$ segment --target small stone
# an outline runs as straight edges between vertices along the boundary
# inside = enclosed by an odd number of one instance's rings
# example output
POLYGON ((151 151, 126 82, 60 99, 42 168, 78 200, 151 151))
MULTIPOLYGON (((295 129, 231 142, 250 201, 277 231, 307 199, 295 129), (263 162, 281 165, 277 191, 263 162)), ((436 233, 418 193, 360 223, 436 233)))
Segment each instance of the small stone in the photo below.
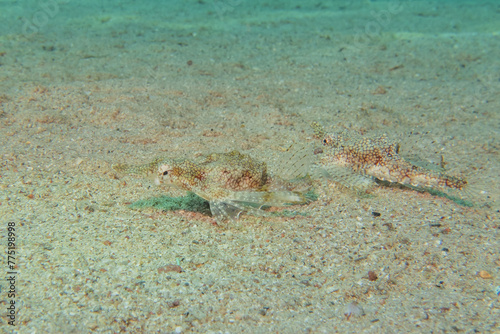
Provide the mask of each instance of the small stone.
POLYGON ((172 272, 172 271, 180 273, 182 272, 182 268, 181 267, 177 265, 170 264, 159 268, 158 269, 158 273, 163 273, 172 272))
POLYGON ((365 313, 362 307, 356 302, 350 302, 346 307, 345 315, 346 315, 348 321, 351 316, 361 316, 365 315, 365 313))
POLYGON ((314 153, 315 155, 323 153, 323 149, 321 148, 316 148, 314 151, 314 153))
POLYGON ((382 95, 387 93, 387 90, 382 86, 378 86, 372 94, 375 95, 382 95))
POLYGON ((43 249, 48 250, 53 250, 54 248, 54 246, 48 243, 43 243, 42 245, 43 249))
POLYGON ((368 274, 368 279, 371 281, 376 281, 378 278, 377 274, 373 271, 369 271, 368 274))
POLYGON ((491 279, 494 277, 491 274, 484 270, 480 270, 478 274, 481 278, 486 279, 491 279))
POLYGON ((329 294, 335 292, 339 290, 339 288, 335 286, 331 286, 326 289, 326 293, 329 294))
POLYGON ((174 308, 179 306, 180 304, 180 300, 176 300, 168 302, 167 303, 168 307, 170 308, 174 308))

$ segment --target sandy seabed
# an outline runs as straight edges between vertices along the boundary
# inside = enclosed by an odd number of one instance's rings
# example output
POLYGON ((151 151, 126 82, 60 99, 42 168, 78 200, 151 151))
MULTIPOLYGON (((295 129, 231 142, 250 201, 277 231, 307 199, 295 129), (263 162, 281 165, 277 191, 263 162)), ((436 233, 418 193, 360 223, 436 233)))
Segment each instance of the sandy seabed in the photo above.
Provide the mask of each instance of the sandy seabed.
POLYGON ((16 298, 8 297, 9 284, 1 281, 1 332, 38 333, 170 333, 174 332, 255 333, 446 333, 499 332, 500 307, 495 288, 500 285, 499 198, 500 58, 500 5, 495 1, 336 1, 306 4, 300 1, 253 2, 201 0, 170 4, 123 2, 118 7, 106 7, 101 1, 52 3, 0 1, 5 27, 0 36, 0 119, 1 155, 0 196, 2 269, 7 277, 8 223, 15 223, 16 253, 16 298), (181 190, 158 188, 151 179, 119 175, 110 167, 116 163, 141 164, 158 156, 187 157, 236 149, 268 164, 271 171, 277 174, 280 154, 292 141, 320 147, 309 124, 316 120, 330 130, 345 128, 367 134, 385 132, 408 152, 437 163, 443 155, 450 173, 466 177, 475 189, 489 193, 488 205, 462 206, 450 200, 405 189, 378 187, 364 197, 331 184, 318 184, 316 202, 291 208, 299 213, 295 217, 243 215, 236 223, 218 226, 210 216, 186 211, 130 210, 128 203, 160 195, 182 196, 181 190), (17 304, 16 327, 9 326, 5 312, 12 299, 17 304), (344 314, 358 304, 350 318, 344 314))

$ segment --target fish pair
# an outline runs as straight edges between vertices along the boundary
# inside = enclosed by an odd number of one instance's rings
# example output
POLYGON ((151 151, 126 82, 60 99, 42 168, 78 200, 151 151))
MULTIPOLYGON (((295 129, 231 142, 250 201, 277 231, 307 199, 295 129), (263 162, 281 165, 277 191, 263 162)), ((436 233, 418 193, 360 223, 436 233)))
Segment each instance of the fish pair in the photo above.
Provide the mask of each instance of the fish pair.
MULTIPOLYGON (((448 175, 443 167, 406 158, 399 154, 399 144, 389 140, 386 135, 371 137, 363 136, 352 131, 342 131, 335 134, 327 134, 317 122, 312 124, 316 136, 325 145, 324 154, 319 156, 319 161, 313 164, 314 158, 313 150, 307 146, 299 148, 295 145, 291 146, 279 160, 278 173, 270 174, 267 169, 267 165, 237 151, 226 153, 215 153, 200 156, 194 159, 177 159, 161 158, 142 166, 114 165, 115 170, 138 174, 156 174, 156 183, 174 186, 194 193, 209 202, 212 214, 219 221, 237 219, 242 212, 261 213, 264 206, 279 207, 309 203, 306 193, 312 186, 310 174, 317 178, 324 177, 331 181, 361 192, 375 185, 396 185, 440 195, 456 200, 471 198, 471 194, 478 191, 470 191, 470 184, 463 178, 448 175)), ((471 203, 464 201, 460 204, 471 203)))

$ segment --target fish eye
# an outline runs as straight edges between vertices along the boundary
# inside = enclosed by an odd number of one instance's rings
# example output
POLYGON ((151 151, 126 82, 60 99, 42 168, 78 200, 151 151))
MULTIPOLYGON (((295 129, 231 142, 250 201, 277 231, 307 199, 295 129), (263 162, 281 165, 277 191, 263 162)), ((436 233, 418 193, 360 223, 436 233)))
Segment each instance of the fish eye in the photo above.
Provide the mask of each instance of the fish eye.
POLYGON ((159 166, 158 171, 158 175, 165 176, 167 176, 169 173, 171 169, 172 168, 168 165, 167 164, 159 166))

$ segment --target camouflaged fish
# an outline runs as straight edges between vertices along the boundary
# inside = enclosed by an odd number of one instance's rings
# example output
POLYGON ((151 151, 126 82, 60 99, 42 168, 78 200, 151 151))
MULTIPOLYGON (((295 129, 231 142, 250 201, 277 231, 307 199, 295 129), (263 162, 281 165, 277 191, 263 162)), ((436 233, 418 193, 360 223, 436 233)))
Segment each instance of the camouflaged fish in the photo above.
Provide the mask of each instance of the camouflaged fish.
POLYGON ((315 122, 311 124, 317 137, 321 139, 327 149, 320 162, 325 166, 322 170, 324 176, 347 187, 359 190, 363 190, 377 183, 397 184, 421 191, 438 192, 462 198, 466 197, 464 191, 468 184, 466 179, 447 175, 443 167, 428 163, 411 161, 402 157, 399 153, 399 144, 390 141, 386 135, 371 137, 365 137, 353 132, 342 131, 335 134, 326 134, 322 126, 315 122))
MULTIPOLYGON (((174 186, 194 193, 208 201, 213 215, 219 221, 226 219, 232 220, 237 219, 242 212, 247 211, 259 213, 261 206, 273 206, 278 207, 290 205, 303 204, 308 202, 302 191, 296 191, 292 190, 289 182, 278 177, 269 175, 266 164, 255 160, 248 155, 235 151, 227 153, 216 153, 200 156, 194 159, 181 159, 159 158, 148 164, 136 167, 125 165, 116 165, 112 167, 116 170, 137 174, 156 174, 156 183, 174 186)), ((306 155, 294 155, 296 159, 291 159, 289 165, 293 172, 289 172, 287 176, 298 177, 304 176, 311 158, 306 155)))

